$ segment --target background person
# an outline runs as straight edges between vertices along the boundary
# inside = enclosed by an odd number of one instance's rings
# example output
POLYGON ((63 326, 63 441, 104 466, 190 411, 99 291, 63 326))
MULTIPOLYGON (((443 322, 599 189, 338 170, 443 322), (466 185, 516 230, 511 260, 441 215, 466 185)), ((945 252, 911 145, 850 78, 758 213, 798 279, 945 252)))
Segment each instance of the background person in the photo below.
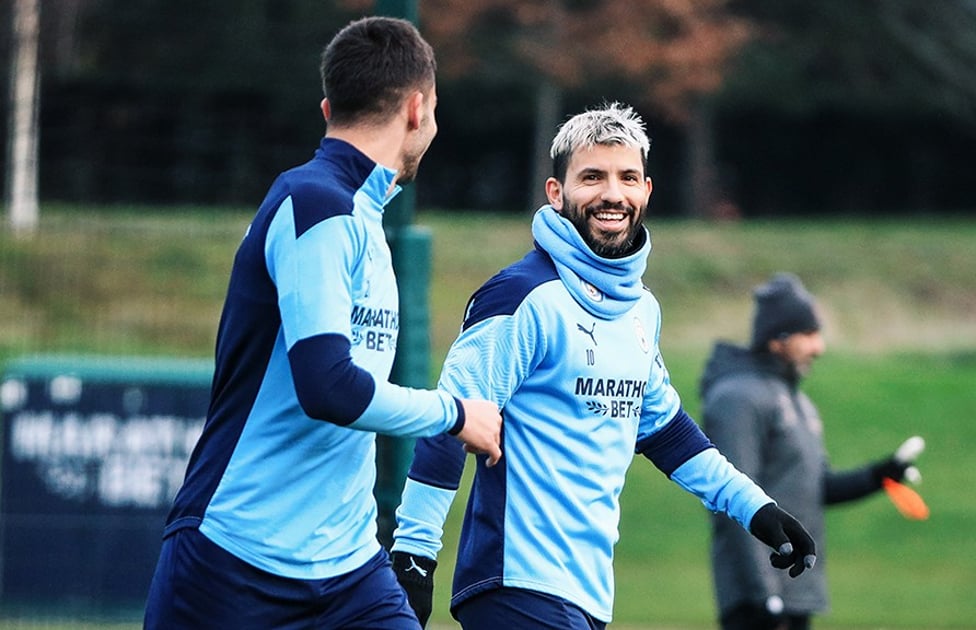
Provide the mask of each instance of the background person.
MULTIPOLYGON (((552 143, 553 175, 544 184, 549 203, 537 211, 531 225, 536 248, 484 284, 468 302, 462 328, 445 361, 438 385, 455 396, 485 397, 503 408, 505 457, 496 468, 477 467, 459 543, 451 611, 465 629, 527 628, 564 630, 602 628, 612 619, 613 594, 613 548, 618 536, 619 496, 635 451, 647 457, 669 477, 713 509, 725 512, 780 554, 776 565, 797 575, 814 562, 814 544, 801 525, 721 456, 682 408, 659 351, 661 317, 658 303, 641 282, 652 243, 643 223, 652 186, 645 170, 649 143, 642 121, 631 108, 613 104, 574 116, 562 126, 552 143)), ((445 518, 461 479, 465 456, 456 441, 432 438, 418 441, 397 517, 393 548, 394 566, 422 623, 430 615, 434 572, 445 518)))
POLYGON ((879 490, 885 477, 900 481, 910 463, 893 456, 851 471, 835 472, 830 468, 824 445, 822 423, 814 405, 798 385, 825 348, 820 317, 814 300, 794 274, 779 273, 754 290, 754 312, 751 345, 747 348, 720 341, 715 345, 701 379, 704 430, 709 437, 737 468, 751 477, 808 527, 817 542, 818 562, 803 583, 787 580, 767 567, 766 550, 726 518, 717 515, 712 517, 712 569, 721 627, 725 630, 808 629, 812 613, 826 611, 828 603, 824 565, 824 506, 858 499, 879 490))
POLYGON ((329 628, 416 629, 417 621, 376 538, 375 433, 405 436, 451 435, 495 462, 499 456, 500 415, 494 402, 462 400, 446 392, 411 389, 388 383, 398 331, 398 292, 382 224, 384 207, 412 177, 436 133, 435 59, 431 48, 408 21, 368 17, 344 27, 324 50, 321 69, 326 98, 320 104, 328 129, 312 160, 277 177, 237 251, 218 333, 212 396, 204 429, 166 524, 162 549, 144 613, 146 628, 329 628))

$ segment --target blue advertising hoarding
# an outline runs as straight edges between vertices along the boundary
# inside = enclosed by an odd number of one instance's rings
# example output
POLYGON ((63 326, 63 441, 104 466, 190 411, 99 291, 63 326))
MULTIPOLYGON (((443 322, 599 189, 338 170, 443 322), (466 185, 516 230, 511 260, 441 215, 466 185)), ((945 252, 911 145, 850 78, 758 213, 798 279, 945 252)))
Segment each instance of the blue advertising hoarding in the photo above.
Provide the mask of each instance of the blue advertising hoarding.
POLYGON ((142 606, 160 546, 163 522, 184 475, 187 461, 204 423, 213 364, 208 361, 109 357, 40 357, 19 359, 6 366, 0 384, 3 443, 0 470, 0 600, 4 608, 80 609, 96 612, 142 606))

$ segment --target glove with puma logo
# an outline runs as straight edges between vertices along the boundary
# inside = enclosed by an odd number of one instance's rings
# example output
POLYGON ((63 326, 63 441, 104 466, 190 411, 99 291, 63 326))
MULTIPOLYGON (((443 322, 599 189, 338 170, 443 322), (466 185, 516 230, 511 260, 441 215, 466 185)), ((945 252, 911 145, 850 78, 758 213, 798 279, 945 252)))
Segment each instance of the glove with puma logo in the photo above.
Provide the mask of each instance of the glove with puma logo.
POLYGON ((433 575, 437 564, 436 560, 399 551, 393 551, 391 555, 394 571, 398 581, 406 593, 410 605, 413 609, 422 627, 425 627, 432 611, 433 588, 433 575))

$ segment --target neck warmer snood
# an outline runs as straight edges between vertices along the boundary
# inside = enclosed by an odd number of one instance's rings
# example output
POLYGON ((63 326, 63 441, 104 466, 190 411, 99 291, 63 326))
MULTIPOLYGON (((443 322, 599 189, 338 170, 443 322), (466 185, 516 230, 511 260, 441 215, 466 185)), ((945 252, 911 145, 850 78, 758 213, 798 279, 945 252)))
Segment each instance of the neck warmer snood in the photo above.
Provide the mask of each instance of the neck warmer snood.
POLYGON ((643 245, 628 256, 611 259, 600 257, 593 253, 573 224, 548 204, 536 211, 532 224, 532 233, 537 245, 552 257, 562 282, 578 303, 594 315, 606 319, 612 319, 630 310, 645 291, 642 281, 652 243, 647 229, 643 226, 643 245))

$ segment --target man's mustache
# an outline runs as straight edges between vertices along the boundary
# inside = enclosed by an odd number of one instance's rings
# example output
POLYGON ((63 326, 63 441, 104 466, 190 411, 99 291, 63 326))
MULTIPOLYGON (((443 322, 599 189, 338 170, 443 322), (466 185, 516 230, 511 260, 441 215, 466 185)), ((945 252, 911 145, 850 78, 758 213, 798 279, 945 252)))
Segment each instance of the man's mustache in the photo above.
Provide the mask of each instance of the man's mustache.
POLYGON ((587 213, 592 213, 609 210, 620 211, 629 214, 634 214, 635 209, 622 203, 607 202, 603 202, 599 204, 588 206, 586 209, 587 213))

